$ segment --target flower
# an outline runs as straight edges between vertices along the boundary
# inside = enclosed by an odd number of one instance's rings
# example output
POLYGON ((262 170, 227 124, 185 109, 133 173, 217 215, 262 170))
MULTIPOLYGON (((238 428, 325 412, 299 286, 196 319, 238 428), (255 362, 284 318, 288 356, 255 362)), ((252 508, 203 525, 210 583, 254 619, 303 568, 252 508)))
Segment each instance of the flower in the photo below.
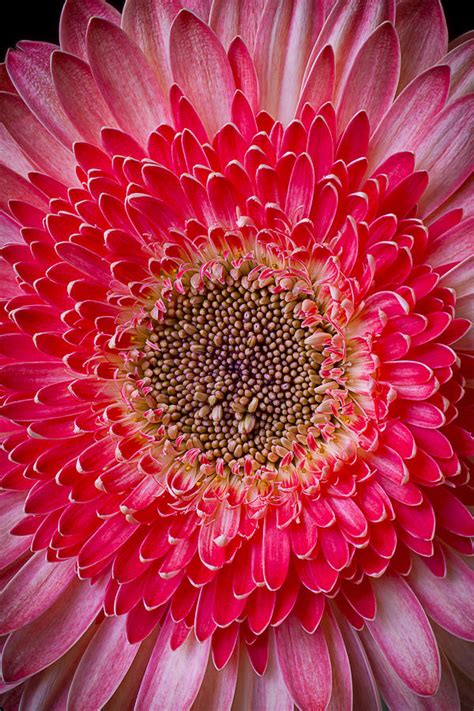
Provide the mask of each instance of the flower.
POLYGON ((60 24, 60 46, 25 41, 9 52, 1 76, 1 268, 2 510, 0 632, 3 636, 2 685, 4 708, 174 709, 340 709, 402 709, 454 709, 473 704, 469 641, 473 639, 472 504, 469 375, 472 365, 472 146, 473 96, 469 95, 474 41, 463 36, 448 49, 444 17, 437 1, 330 0, 206 1, 127 0, 122 16, 101 0, 66 0, 60 24))

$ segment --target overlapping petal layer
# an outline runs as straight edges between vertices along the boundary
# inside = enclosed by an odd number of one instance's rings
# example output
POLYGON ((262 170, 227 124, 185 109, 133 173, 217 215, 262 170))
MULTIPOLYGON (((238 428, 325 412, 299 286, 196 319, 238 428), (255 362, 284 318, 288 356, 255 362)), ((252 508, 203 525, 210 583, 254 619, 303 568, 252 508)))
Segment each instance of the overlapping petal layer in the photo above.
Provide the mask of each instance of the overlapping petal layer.
POLYGON ((134 708, 351 709, 408 708, 454 709, 472 703, 472 547, 472 360, 472 119, 472 39, 461 37, 449 51, 443 14, 436 0, 390 2, 301 0, 242 3, 127 0, 122 17, 102 0, 66 0, 60 27, 61 46, 24 41, 8 54, 1 76, 1 275, 0 386, 2 395, 1 572, 2 697, 5 708, 134 708), (201 380, 228 347, 229 359, 242 348, 236 376, 235 422, 221 425, 228 403, 220 379, 201 380), (284 393, 296 393, 291 410, 284 393))

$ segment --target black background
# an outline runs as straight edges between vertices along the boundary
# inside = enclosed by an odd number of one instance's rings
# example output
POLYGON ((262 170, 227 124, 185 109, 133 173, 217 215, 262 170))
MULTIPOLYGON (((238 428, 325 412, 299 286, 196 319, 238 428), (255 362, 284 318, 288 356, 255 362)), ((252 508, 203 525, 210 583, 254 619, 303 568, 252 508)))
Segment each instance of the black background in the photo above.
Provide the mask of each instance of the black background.
MULTIPOLYGON (((2 10, 2 28, 0 40, 0 57, 3 58, 7 49, 15 45, 17 41, 24 39, 58 42, 58 28, 60 12, 64 0, 10 0, 4 3, 2 10)), ((444 0, 442 2, 447 19, 451 40, 463 33, 473 28, 473 18, 468 15, 468 7, 470 3, 465 0, 444 0)), ((123 0, 109 0, 110 3, 119 9, 123 7, 123 0)))

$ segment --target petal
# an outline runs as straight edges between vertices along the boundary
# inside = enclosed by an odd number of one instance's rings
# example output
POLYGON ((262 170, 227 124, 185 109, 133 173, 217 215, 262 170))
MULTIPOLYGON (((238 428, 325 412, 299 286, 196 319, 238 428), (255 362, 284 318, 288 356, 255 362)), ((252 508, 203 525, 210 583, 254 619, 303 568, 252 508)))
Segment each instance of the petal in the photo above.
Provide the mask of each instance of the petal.
POLYGON ((474 581, 474 573, 457 555, 444 549, 447 562, 447 570, 446 575, 443 579, 433 575, 430 571, 417 557, 413 557, 413 569, 409 581, 429 615, 440 625, 456 636, 474 641, 474 618, 472 589, 474 581))
POLYGON ((464 181, 471 173, 474 160, 474 142, 471 137, 474 130, 474 96, 470 95, 462 98, 447 107, 434 121, 416 150, 416 167, 428 171, 430 179, 428 187, 420 201, 419 208, 421 215, 426 215, 434 211, 437 207, 460 187, 464 181))
POLYGON ((282 0, 269 0, 266 4, 260 22, 256 38, 255 61, 260 87, 261 107, 286 125, 293 119, 302 84, 304 74, 311 49, 322 25, 323 19, 322 7, 311 0, 297 0, 293 3, 282 0))
POLYGON ((74 710, 83 709, 85 697, 92 708, 101 708, 109 699, 118 687, 131 665, 139 648, 139 645, 132 645, 127 642, 125 632, 126 616, 108 618, 104 620, 88 646, 75 672, 68 698, 68 709, 74 710))
POLYGON ((407 85, 412 79, 429 67, 435 64, 447 51, 448 33, 442 5, 438 0, 402 0, 397 4, 396 19, 396 27, 400 40, 402 63, 400 81, 400 89, 407 85))
POLYGON ((391 23, 385 22, 376 29, 361 48, 355 59, 345 85, 338 107, 338 121, 342 127, 346 126, 352 117, 361 110, 367 112, 372 133, 391 106, 395 94, 398 82, 400 65, 400 49, 396 32, 391 23))
POLYGON ((217 671, 210 657, 206 672, 197 697, 192 707, 193 711, 209 711, 213 709, 225 711, 230 711, 234 696, 237 681, 238 663, 238 655, 234 654, 231 659, 222 670, 217 671))
POLYGON ((197 642, 192 633, 188 638, 176 651, 171 651, 170 642, 174 628, 174 624, 169 618, 163 626, 152 653, 147 669, 143 678, 134 709, 160 709, 164 708, 185 709, 190 708, 197 696, 206 671, 209 656, 210 638, 203 643, 197 642))
POLYGON ((374 621, 366 621, 368 630, 382 651, 390 665, 403 682, 415 693, 426 695, 434 694, 438 687, 440 676, 440 665, 439 654, 435 638, 424 611, 416 597, 407 584, 397 576, 387 574, 372 583, 377 602, 377 614, 374 621))
POLYGON ((126 0, 122 15, 122 27, 129 37, 140 47, 155 73, 164 95, 166 95, 172 83, 172 77, 169 56, 168 41, 170 29, 174 18, 181 8, 181 3, 177 0, 168 0, 164 2, 157 2, 153 0, 126 0))
POLYGON ((325 711, 331 697, 332 683, 331 661, 324 633, 320 627, 311 635, 304 631, 296 617, 291 616, 275 629, 279 665, 287 688, 295 704, 301 708, 310 711, 325 711))
POLYGON ((86 33, 89 20, 93 17, 101 17, 120 25, 120 13, 106 2, 103 0, 66 0, 63 7, 60 22, 59 32, 61 48, 65 51, 74 54, 83 59, 87 59, 86 42, 86 33))
POLYGON ((211 29, 189 11, 182 9, 174 20, 170 33, 170 52, 173 77, 199 114, 208 132, 211 136, 230 119, 232 99, 236 88, 228 58, 223 47, 211 29))
POLYGON ((54 136, 69 148, 75 140, 79 140, 79 134, 69 120, 60 103, 53 84, 50 69, 51 54, 57 49, 55 45, 37 42, 21 42, 16 50, 10 50, 7 55, 6 64, 11 78, 23 100, 38 119, 54 136))
POLYGON ((370 143, 369 162, 369 168, 370 172, 390 155, 399 151, 410 151, 416 147, 425 133, 430 120, 443 108, 448 94, 450 74, 448 68, 440 66, 430 69, 415 79, 397 98, 378 127, 370 143))
POLYGON ((36 618, 48 609, 70 584, 74 577, 73 563, 69 561, 60 563, 50 563, 45 560, 43 551, 32 556, 18 572, 0 594, 1 613, 0 618, 0 633, 5 634, 13 630, 21 628, 36 618))
POLYGON ((28 677, 43 669, 63 655, 81 636, 93 621, 103 602, 103 583, 97 583, 92 587, 89 582, 76 579, 62 595, 42 615, 10 635, 4 648, 2 669, 5 680, 14 681, 28 677))
POLYGON ((168 120, 168 109, 159 84, 150 66, 140 50, 119 27, 106 20, 93 18, 89 24, 87 34, 87 47, 88 57, 92 72, 100 90, 120 126, 134 137, 145 146, 149 135, 159 123, 168 120))
POLYGON ((66 113, 85 141, 100 145, 100 129, 105 126, 116 127, 116 122, 98 88, 87 63, 75 56, 65 52, 57 51, 52 54, 52 76, 59 99, 66 113))

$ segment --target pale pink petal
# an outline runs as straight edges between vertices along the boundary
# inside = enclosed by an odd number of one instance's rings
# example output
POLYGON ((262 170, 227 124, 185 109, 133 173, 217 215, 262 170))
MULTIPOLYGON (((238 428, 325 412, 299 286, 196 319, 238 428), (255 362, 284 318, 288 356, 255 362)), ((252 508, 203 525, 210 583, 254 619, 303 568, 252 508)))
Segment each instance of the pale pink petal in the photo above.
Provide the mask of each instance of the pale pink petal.
POLYGON ((126 616, 108 618, 104 620, 86 649, 75 672, 68 698, 68 709, 74 711, 83 708, 85 697, 92 708, 101 708, 111 697, 128 671, 140 646, 132 645, 125 640, 125 634, 126 616))
POLYGON ((225 123, 230 119, 232 98, 235 90, 235 84, 229 62, 223 46, 213 32, 200 20, 194 15, 186 10, 181 10, 172 25, 170 36, 171 65, 174 79, 197 110, 211 136, 225 123))
POLYGON ((117 123, 98 88, 87 63, 75 56, 65 52, 57 51, 52 54, 51 70, 54 83, 59 99, 67 115, 86 141, 100 145, 100 131, 105 126, 116 127, 117 123))
POLYGON ((377 603, 377 615, 373 621, 367 621, 368 630, 387 659, 394 671, 409 688, 416 693, 427 695, 434 693, 438 687, 440 675, 439 654, 434 635, 421 605, 408 585, 398 576, 385 574, 382 578, 372 581, 377 603))
POLYGON ((29 172, 33 171, 35 168, 34 164, 30 161, 4 125, 0 125, 0 154, 2 157, 2 163, 4 164, 21 176, 26 178, 29 172))
POLYGON ((474 142, 472 138, 474 130, 474 95, 463 97, 450 105, 439 115, 429 128, 416 148, 416 167, 428 171, 429 175, 429 185, 419 203, 420 214, 426 215, 434 210, 463 184, 472 172, 472 167, 474 163, 474 142))
POLYGON ((265 709, 272 709, 272 711, 293 711, 294 705, 284 681, 278 664, 274 641, 272 638, 267 668, 263 676, 258 676, 253 669, 249 661, 247 653, 242 649, 239 661, 238 679, 233 706, 234 709, 246 709, 246 711, 261 711, 265 709))
POLYGON ((172 22, 183 5, 177 0, 166 0, 162 2, 156 2, 156 0, 126 0, 122 15, 122 28, 136 43, 141 49, 154 71, 165 96, 168 92, 172 81, 169 52, 169 33, 172 22))
POLYGON ((347 621, 345 618, 340 615, 338 617, 339 626, 349 658, 351 670, 353 693, 353 703, 354 709, 364 709, 364 711, 381 711, 381 702, 380 697, 373 673, 364 648, 361 642, 358 634, 347 621))
POLYGON ((306 103, 316 110, 328 101, 332 101, 335 83, 335 61, 334 52, 330 44, 321 50, 320 54, 316 57, 308 74, 302 85, 296 115, 300 115, 306 103))
POLYGON ((55 711, 66 708, 68 694, 74 673, 85 649, 95 631, 92 625, 69 651, 43 671, 29 679, 24 686, 24 690, 20 707, 26 711, 36 711, 43 708, 55 711))
POLYGON ((70 584, 74 578, 74 567, 71 561, 56 563, 47 563, 43 552, 38 552, 30 558, 2 591, 0 595, 0 634, 4 634, 21 627, 33 620, 48 609, 70 584))
POLYGON ((87 52, 93 75, 101 92, 120 126, 140 142, 146 144, 149 135, 160 122, 167 120, 168 114, 167 104, 154 73, 141 51, 120 28, 106 20, 93 18, 88 26, 87 39, 87 52))
POLYGON ((74 158, 72 152, 63 147, 43 126, 34 116, 19 96, 5 93, 0 93, 0 119, 26 155, 39 170, 49 174, 68 185, 77 185, 77 178, 75 173, 74 158))
POLYGON ((448 35, 446 23, 442 6, 440 0, 402 0, 397 4, 396 17, 396 28, 399 36, 402 53, 402 62, 400 80, 400 89, 406 86, 412 79, 437 62, 447 52, 448 35))
POLYGON ((442 59, 442 63, 448 65, 451 70, 450 97, 451 102, 465 95, 474 91, 474 72, 471 70, 474 65, 474 38, 459 45, 453 49, 442 59))
POLYGON ((353 707, 353 686, 352 673, 347 649, 338 624, 333 614, 328 612, 323 619, 322 628, 324 632, 328 648, 333 672, 332 679, 332 690, 330 702, 327 707, 328 711, 338 711, 351 710, 353 707))
POLYGON ((120 24, 120 13, 113 7, 103 0, 66 0, 63 7, 60 21, 59 32, 61 49, 67 52, 74 54, 83 59, 87 59, 86 40, 87 25, 92 17, 101 17, 116 24, 120 24))
POLYGON ((256 38, 255 61, 260 87, 261 107, 285 124, 289 123, 294 116, 308 59, 314 42, 321 28, 323 20, 322 6, 314 4, 311 0, 297 0, 293 4, 283 0, 268 0, 262 15, 256 38))
POLYGON ((311 635, 304 631, 296 617, 291 616, 275 629, 277 651, 279 663, 285 683, 292 698, 296 705, 303 709, 311 709, 311 711, 324 711, 327 707, 331 696, 332 686, 332 677, 331 662, 328 648, 324 633, 321 626, 311 635))
POLYGON ((337 79, 336 96, 339 98, 347 76, 351 70, 354 59, 363 44, 378 26, 385 21, 393 22, 395 17, 394 2, 390 0, 384 0, 377 2, 367 2, 367 0, 354 0, 350 2, 337 2, 328 16, 311 54, 311 63, 325 45, 330 44, 334 49, 336 60, 336 75, 337 79))
POLYGON ((435 577, 428 568, 415 557, 413 563, 413 568, 409 578, 410 584, 428 613, 437 623, 453 634, 465 639, 474 640, 474 600, 472 594, 472 590, 474 582, 474 572, 462 562, 456 554, 444 550, 447 561, 447 572, 444 578, 435 577))
POLYGON ((379 26, 363 45, 355 58, 339 102, 338 115, 341 131, 355 114, 362 110, 366 111, 373 132, 391 105, 397 88, 400 64, 400 50, 397 35, 391 23, 387 22, 379 26))
POLYGON ((44 126, 57 138, 68 147, 81 137, 68 118, 58 99, 52 80, 50 69, 51 55, 58 47, 52 44, 36 42, 20 42, 15 50, 10 50, 7 55, 6 63, 9 74, 18 92, 30 109, 44 126))
POLYGON ((89 582, 76 579, 62 595, 42 615, 9 636, 3 652, 2 671, 5 679, 11 681, 28 677, 43 669, 67 652, 82 635, 93 621, 103 602, 103 582, 92 586, 89 582))
POLYGON ((210 638, 204 642, 197 642, 193 634, 176 650, 172 651, 170 641, 174 626, 172 620, 168 619, 163 626, 153 651, 143 679, 135 706, 136 711, 146 708, 190 708, 197 696, 206 671, 209 656, 210 638))
POLYGON ((219 709, 219 711, 228 711, 231 709, 237 681, 238 671, 238 654, 236 652, 221 671, 217 671, 210 656, 208 663, 207 669, 197 697, 192 707, 192 711, 209 711, 212 709, 219 709))
POLYGON ((4 210, 8 211, 8 204, 10 200, 23 200, 38 208, 47 209, 48 203, 45 195, 38 190, 28 181, 17 173, 3 165, 0 164, 0 205, 4 210))
POLYGON ((222 42, 223 46, 227 48, 236 36, 241 37, 251 52, 254 48, 255 38, 259 24, 259 21, 265 5, 265 0, 240 0, 240 2, 230 2, 227 0, 214 0, 211 6, 211 10, 209 20, 209 25, 216 33, 222 42))
POLYGON ((461 222, 451 229, 441 235, 429 244, 427 262, 434 267, 438 267, 442 265, 451 264, 455 262, 461 262, 472 254, 473 244, 474 218, 471 217, 461 222))
POLYGON ((449 663, 443 655, 441 659, 441 672, 440 683, 432 696, 419 696, 413 693, 409 689, 394 672, 366 630, 360 633, 362 638, 378 685, 384 700, 391 709, 406 709, 410 711, 458 711, 460 707, 458 692, 449 663))
POLYGON ((443 108, 448 94, 450 73, 447 67, 435 67, 416 78, 398 97, 381 122, 370 142, 369 155, 369 169, 372 170, 391 154, 401 151, 410 151, 416 147, 425 133, 430 120, 443 108))

